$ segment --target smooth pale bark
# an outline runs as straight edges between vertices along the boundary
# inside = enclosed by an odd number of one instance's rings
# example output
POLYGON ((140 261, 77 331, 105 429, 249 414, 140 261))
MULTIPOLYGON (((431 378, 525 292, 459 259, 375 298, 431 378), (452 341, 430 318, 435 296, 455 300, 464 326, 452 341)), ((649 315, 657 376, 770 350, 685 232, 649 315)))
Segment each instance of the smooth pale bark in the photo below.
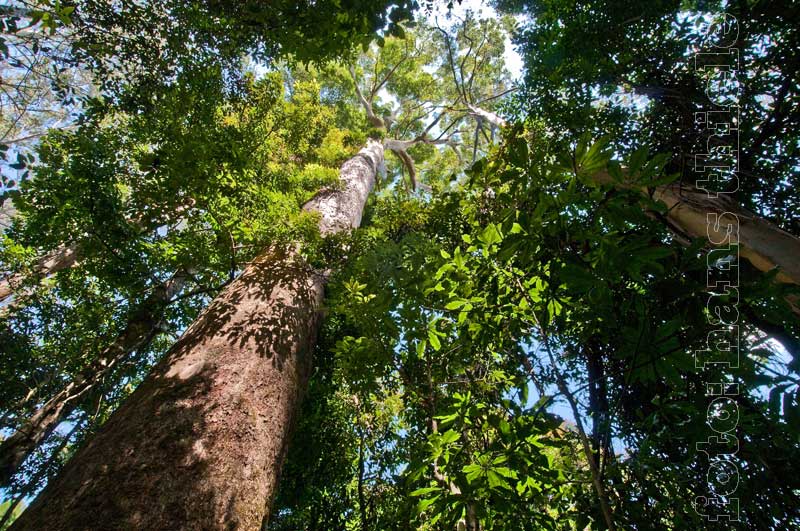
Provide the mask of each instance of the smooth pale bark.
MULTIPOLYGON (((325 277, 308 266, 295 251, 269 248, 256 258, 206 309, 131 396, 88 443, 67 464, 62 474, 48 485, 14 525, 13 530, 156 529, 184 530, 215 529, 258 530, 267 516, 275 494, 291 428, 306 384, 320 319, 325 277)), ((371 141, 359 154, 345 163, 340 171, 341 189, 323 192, 309 202, 304 209, 320 213, 320 229, 326 234, 357 227, 383 158, 383 145, 371 141)))
POLYGON ((373 95, 371 94, 369 99, 366 98, 360 89, 354 68, 350 65, 349 72, 354 83, 355 91, 360 103, 365 109, 369 123, 375 127, 381 129, 385 129, 386 127, 384 120, 376 115, 372 103, 372 99, 373 95))
POLYGON ((728 245, 728 242, 737 243, 736 238, 725 238, 726 222, 731 222, 730 215, 735 215, 738 220, 739 233, 738 237, 739 253, 758 269, 765 272, 778 268, 777 281, 785 283, 800 284, 800 239, 752 213, 747 211, 724 195, 716 198, 709 197, 705 191, 676 184, 657 187, 653 195, 654 199, 664 202, 668 208, 667 219, 693 238, 705 238, 713 245, 728 245), (715 214, 720 224, 710 223, 709 214, 715 214))
MULTIPOLYGON (((738 242, 740 256, 752 263, 754 267, 765 272, 778 268, 777 281, 800 285, 800 239, 784 231, 753 213, 747 211, 724 194, 710 198, 708 193, 695 187, 674 183, 656 187, 652 194, 653 199, 663 201, 668 208, 666 218, 676 228, 690 237, 705 239, 713 246, 727 245, 738 242), (726 237, 725 233, 731 214, 739 219, 738 241, 726 237), (716 215, 720 223, 710 223, 709 213, 716 215)), ((468 105, 472 114, 479 116, 500 128, 506 125, 505 121, 493 113, 472 105, 468 105)), ((619 186, 607 172, 599 172, 594 177, 597 182, 619 186)), ((646 188, 642 187, 642 193, 650 193, 646 188)), ((622 184, 626 189, 631 186, 622 184)), ((789 300, 790 304, 797 302, 789 300)))
MULTIPOLYGON (((746 258, 754 267, 766 273, 778 267, 776 278, 779 282, 800 285, 800 238, 786 232, 755 214, 744 209, 724 194, 711 198, 706 191, 691 186, 675 183, 656 187, 652 192, 653 199, 663 201, 668 208, 666 218, 674 228, 693 238, 705 239, 713 246, 718 247, 738 243, 740 256, 746 258), (732 222, 731 215, 735 215, 738 220, 738 240, 726 237, 727 223, 732 222), (718 216, 713 218, 709 214, 718 216)), ((472 105, 468 105, 472 114, 479 116, 501 129, 507 124, 497 115, 472 105)), ((599 172, 593 177, 597 182, 630 188, 632 186, 615 182, 607 172, 599 172)), ((796 313, 800 316, 800 301, 795 297, 787 297, 787 301, 796 313)), ((647 188, 641 187, 641 192, 651 194, 647 188)))
MULTIPOLYGON (((32 273, 37 276, 43 278, 72 267, 77 263, 79 256, 78 247, 75 243, 67 245, 62 245, 38 259, 32 268, 32 273)), ((13 273, 0 280, 0 303, 12 295, 17 287, 26 279, 27 275, 22 273, 13 273)))
MULTIPOLYGON (((685 184, 673 183, 655 187, 652 192, 643 186, 638 189, 644 194, 651 194, 654 200, 662 201, 667 207, 665 218, 676 230, 692 238, 705 239, 712 247, 727 247, 738 242, 739 254, 760 271, 767 272, 777 269, 776 281, 783 283, 800 285, 800 239, 751 212, 747 211, 726 195, 721 194, 717 197, 710 197, 706 191, 685 184), (732 225, 738 227, 738 234, 726 235, 732 225)), ((593 177, 599 183, 632 188, 629 184, 615 182, 607 172, 600 172, 593 177)), ((787 297, 787 302, 796 314, 800 316, 800 305, 797 297, 787 297)))
POLYGON ((505 120, 496 114, 476 106, 467 103, 467 106, 473 116, 486 120, 490 124, 499 128, 503 128, 507 125, 505 120))
MULTIPOLYGON (((695 187, 674 183, 656 187, 652 192, 653 199, 663 201, 668 208, 666 218, 675 229, 690 237, 704 239, 716 247, 739 243, 739 254, 764 273, 779 268, 776 278, 779 282, 800 285, 800 239, 741 207, 727 196, 709 197, 708 193, 695 187), (727 224, 732 221, 731 214, 738 218, 738 240, 726 237, 727 224), (715 219, 708 214, 715 214, 715 219)), ((505 127, 506 122, 495 114, 475 106, 468 105, 472 114, 480 117, 499 128, 505 127)), ((631 188, 628 184, 615 182, 607 172, 599 172, 593 176, 598 183, 631 188)), ((800 315, 800 300, 796 297, 787 297, 787 301, 796 314, 800 315)), ((647 188, 640 187, 642 193, 651 194, 647 188)))
POLYGON ((158 333, 161 326, 163 309, 173 296, 181 290, 187 279, 186 273, 179 273, 159 287, 143 301, 138 311, 133 314, 124 328, 110 345, 101 352, 93 363, 34 412, 15 433, 0 443, 0 485, 6 486, 24 461, 53 431, 62 422, 77 408, 85 396, 92 392, 102 380, 103 376, 123 361, 131 353, 146 346, 158 333))

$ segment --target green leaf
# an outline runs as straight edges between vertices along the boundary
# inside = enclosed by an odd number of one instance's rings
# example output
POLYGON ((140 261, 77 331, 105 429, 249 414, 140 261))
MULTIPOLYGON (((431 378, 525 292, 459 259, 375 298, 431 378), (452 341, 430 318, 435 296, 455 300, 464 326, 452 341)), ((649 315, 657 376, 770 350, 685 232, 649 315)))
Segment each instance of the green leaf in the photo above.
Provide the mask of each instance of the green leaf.
POLYGON ((462 299, 458 299, 450 302, 445 305, 445 309, 450 310, 455 310, 460 308, 466 304, 467 304, 467 301, 462 299))
POLYGON ((463 467, 461 471, 465 474, 468 484, 473 482, 484 474, 484 470, 482 466, 478 464, 470 464, 463 467))
POLYGON ((496 471, 498 469, 490 469, 487 471, 487 475, 488 483, 490 488, 498 488, 498 487, 506 489, 511 490, 510 484, 496 471))
POLYGON ((418 359, 422 359, 425 357, 426 341, 422 340, 424 341, 419 341, 416 346, 416 351, 417 357, 418 359))
POLYGON ((485 244, 487 247, 501 242, 502 236, 497 226, 492 223, 487 226, 481 233, 478 237, 479 241, 485 244))
POLYGON ((438 336, 435 330, 429 328, 428 333, 428 341, 435 351, 439 351, 441 348, 441 344, 438 336))
POLYGON ((424 487, 411 492, 409 495, 413 497, 417 497, 441 490, 439 487, 424 487))
POLYGON ((643 146, 635 151, 631 156, 629 160, 628 167, 628 171, 630 175, 634 175, 639 171, 646 160, 648 156, 649 152, 647 148, 643 146))
POLYGON ((441 495, 438 495, 428 499, 423 499, 419 501, 416 507, 417 512, 420 513, 424 512, 428 507, 438 500, 441 495))
POLYGON ((451 444, 456 441, 461 437, 461 434, 451 429, 446 432, 441 436, 441 440, 442 444, 451 444))

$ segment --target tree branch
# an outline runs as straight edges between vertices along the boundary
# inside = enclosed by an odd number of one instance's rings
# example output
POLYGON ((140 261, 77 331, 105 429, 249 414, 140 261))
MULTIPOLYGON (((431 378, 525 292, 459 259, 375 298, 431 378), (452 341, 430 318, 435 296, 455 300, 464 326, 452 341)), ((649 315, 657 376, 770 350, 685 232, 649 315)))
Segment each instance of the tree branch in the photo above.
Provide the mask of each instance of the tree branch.
POLYGON ((356 94, 358 99, 364 108, 369 122, 374 126, 381 129, 385 129, 385 125, 382 119, 375 114, 371 101, 367 100, 361 91, 354 67, 351 64, 348 69, 354 84, 356 94))

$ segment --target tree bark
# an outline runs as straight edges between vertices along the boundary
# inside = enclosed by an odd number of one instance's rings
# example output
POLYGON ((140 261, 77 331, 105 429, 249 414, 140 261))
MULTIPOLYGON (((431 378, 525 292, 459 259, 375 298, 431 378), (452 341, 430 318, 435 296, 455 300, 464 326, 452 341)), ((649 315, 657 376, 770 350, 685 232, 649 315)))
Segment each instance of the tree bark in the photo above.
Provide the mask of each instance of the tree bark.
MULTIPOLYGON (((652 193, 645 187, 639 187, 641 192, 652 196, 653 200, 662 201, 667 207, 666 218, 675 229, 693 238, 705 239, 713 246, 726 246, 738 243, 740 255, 750 261, 753 266, 765 273, 779 267, 776 279, 783 283, 800 284, 800 239, 741 207, 727 196, 711 197, 704 191, 689 185, 673 183, 668 185, 656 186, 652 193), (726 236, 727 224, 732 221, 732 215, 738 219, 738 235, 726 236)), ((619 186, 630 189, 630 185, 615 182, 607 172, 600 172, 593 177, 598 183, 619 186)))
MULTIPOLYGON (((77 265, 82 255, 80 242, 74 242, 65 243, 39 257, 33 265, 30 272, 11 272, 0 280, 0 302, 4 301, 14 293, 30 274, 35 275, 40 281, 57 273, 77 265)), ((147 223, 140 217, 127 221, 144 232, 153 230, 165 221, 161 219, 152 219, 147 223)), ((175 208, 174 214, 179 214, 195 206, 195 201, 191 198, 186 200, 175 208)), ((9 220, 15 211, 13 205, 9 206, 12 210, 11 214, 4 214, 9 220)))
MULTIPOLYGON (((73 243, 59 246, 59 247, 39 258, 32 268, 33 274, 43 278, 72 267, 77 263, 79 257, 78 246, 73 243)), ((13 294, 15 290, 25 279, 27 275, 23 273, 11 273, 0 281, 0 302, 4 301, 13 294)))
POLYGON ((502 129, 507 125, 506 121, 498 115, 496 114, 471 104, 467 103, 467 107, 472 115, 487 121, 487 122, 496 127, 502 129))
MULTIPOLYGON (((739 229, 738 242, 740 255, 748 260, 757 269, 766 272, 779 268, 776 278, 779 282, 796 284, 800 285, 800 239, 741 207, 727 196, 709 197, 705 191, 675 183, 657 187, 653 195, 654 199, 664 202, 668 208, 667 218, 685 233, 695 238, 708 239, 712 245, 719 246, 718 242, 726 242, 725 233, 725 222, 731 220, 721 219, 718 226, 709 222, 708 214, 714 214, 720 218, 726 213, 735 215, 739 221, 739 229)), ((732 243, 738 243, 734 236, 732 240, 726 239, 732 243)))
MULTIPOLYGON (((116 411, 95 437, 72 458, 60 476, 51 482, 15 524, 14 530, 165 529, 173 530, 222 529, 258 530, 269 513, 287 447, 291 426, 308 379, 312 351, 320 321, 325 277, 309 267, 293 249, 269 248, 262 252, 203 312, 127 401, 116 411)), ((383 145, 371 141, 359 154, 345 163, 340 171, 341 188, 320 193, 303 208, 320 214, 320 231, 327 234, 357 227, 383 157, 383 145)))
POLYGON ((187 274, 182 271, 160 286, 144 301, 112 343, 83 371, 51 398, 34 412, 15 433, 0 443, 0 486, 7 486, 23 461, 53 432, 53 430, 79 406, 85 396, 95 389, 109 371, 120 364, 129 354, 145 346, 158 334, 162 321, 164 307, 175 294, 181 290, 187 279, 187 274))
MULTIPOLYGON (((765 273, 779 267, 776 278, 779 282, 800 285, 800 239, 756 215, 744 209, 727 196, 709 197, 709 193, 691 186, 674 183, 657 187, 651 192, 642 186, 639 191, 652 195, 652 199, 664 202, 668 209, 666 217, 674 228, 691 237, 705 239, 713 246, 728 245, 738 243, 740 256, 744 257, 755 267, 765 273), (731 214, 738 218, 738 237, 726 238, 725 233, 731 214), (718 224, 710 223, 709 214, 717 215, 718 224)), ((500 128, 506 125, 503 119, 476 106, 469 105, 470 111, 500 128)), ((599 183, 630 188, 632 186, 614 181, 608 173, 604 171, 596 174, 593 178, 599 183)), ((799 315, 798 302, 794 297, 787 301, 799 315)))
MULTIPOLYGON (((657 187, 651 192, 644 187, 640 187, 640 192, 652 195, 653 199, 663 201, 668 209, 666 216, 673 228, 691 237, 705 239, 713 246, 739 243, 739 254, 760 270, 765 272, 780 268, 776 278, 779 282, 800 285, 800 239, 756 215, 744 209, 727 196, 709 197, 708 193, 695 187, 674 183, 657 187), (730 214, 738 218, 739 231, 737 239, 725 238, 726 223, 731 221, 730 214), (709 223, 709 213, 717 216, 718 224, 709 223)), ((477 106, 467 104, 471 113, 500 128, 506 127, 506 123, 502 118, 477 106)), ((604 171, 593 176, 598 183, 631 188, 631 186, 614 181, 608 173, 604 171)), ((800 301, 794 297, 786 299, 796 312, 800 316, 800 301)))
MULTIPOLYGON (((615 182, 607 172, 599 172, 593 177, 597 182, 630 189, 637 188, 641 193, 650 195, 654 200, 661 201, 668 207, 665 217, 674 231, 687 236, 707 240, 712 247, 727 247, 737 243, 739 254, 760 271, 767 272, 777 269, 776 281, 800 286, 800 238, 784 231, 770 222, 743 208, 729 197, 722 194, 711 198, 707 192, 689 185, 677 183, 659 186, 650 191, 645 187, 615 182), (729 225, 734 223, 734 215, 739 230, 728 236, 729 225)), ((800 298, 788 295, 785 299, 796 315, 800 316, 800 298)))

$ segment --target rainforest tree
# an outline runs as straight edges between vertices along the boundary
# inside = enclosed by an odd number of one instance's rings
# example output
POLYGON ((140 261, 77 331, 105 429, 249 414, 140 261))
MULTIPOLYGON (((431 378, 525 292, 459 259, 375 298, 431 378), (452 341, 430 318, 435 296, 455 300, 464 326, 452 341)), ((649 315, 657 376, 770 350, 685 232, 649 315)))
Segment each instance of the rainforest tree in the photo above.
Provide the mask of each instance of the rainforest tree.
POLYGON ((7 154, 22 177, 2 245, 2 474, 4 502, 1 527, 16 519, 14 529, 170 528, 313 529, 727 529, 735 518, 747 529, 786 529, 798 525, 798 389, 800 242, 790 206, 796 204, 796 92, 792 6, 616 2, 593 3, 500 1, 488 19, 467 9, 424 11, 411 19, 412 4, 379 2, 261 3, 17 4, 2 11, 10 73, 41 75, 36 56, 77 73, 38 100, 74 108, 69 122, 38 122, 24 104, 44 85, 18 86, 18 119, 39 132, 7 154), (742 113, 731 123, 741 135, 735 153, 713 144, 698 115, 737 99, 742 113), (741 52, 732 77, 713 78, 690 55, 734 47, 741 52), (504 62, 506 38, 512 38, 524 58, 524 78, 516 82, 504 62))

